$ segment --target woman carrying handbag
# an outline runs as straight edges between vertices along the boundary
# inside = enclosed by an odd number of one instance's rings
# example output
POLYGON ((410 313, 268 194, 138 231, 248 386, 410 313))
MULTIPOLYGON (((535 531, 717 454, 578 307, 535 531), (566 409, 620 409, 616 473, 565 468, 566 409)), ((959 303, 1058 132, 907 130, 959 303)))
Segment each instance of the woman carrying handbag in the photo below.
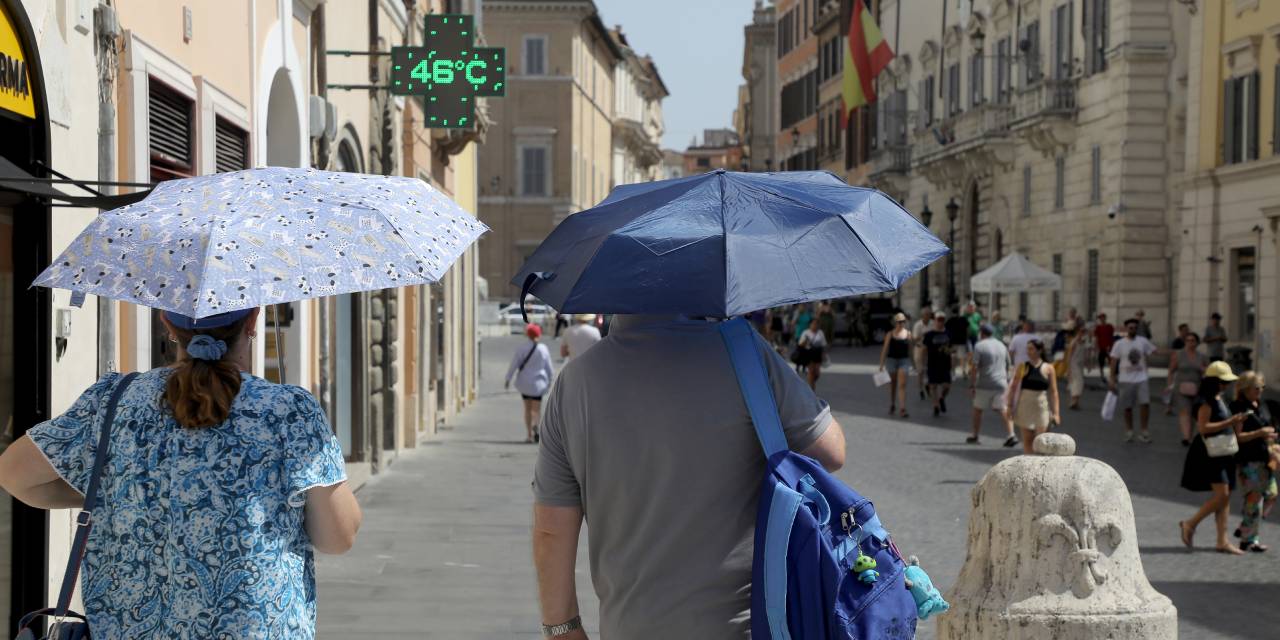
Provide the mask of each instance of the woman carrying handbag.
POLYGON ((1181 482, 1181 486, 1191 491, 1211 491, 1212 495, 1189 520, 1179 522, 1179 534, 1184 545, 1190 549, 1193 545, 1193 537, 1198 524, 1211 514, 1215 517, 1216 533, 1216 550, 1221 553, 1241 555, 1245 552, 1228 540, 1227 531, 1231 492, 1236 486, 1235 454, 1239 451, 1239 443, 1259 437, 1261 431, 1241 435, 1241 426, 1248 416, 1244 413, 1232 414, 1222 396, 1229 383, 1236 381, 1237 377, 1226 362, 1216 361, 1211 363, 1205 370, 1197 396, 1193 402, 1193 412, 1196 417, 1197 431, 1187 451, 1181 482))
MULTIPOLYGON (((77 535, 54 619, 64 615, 82 563, 86 623, 56 624, 54 638, 130 639, 276 638, 311 639, 314 635, 316 609, 313 550, 342 554, 352 546, 362 516, 346 480, 342 452, 315 397, 299 387, 275 384, 248 374, 258 308, 198 319, 167 312, 161 318, 171 340, 181 346, 177 363, 139 374, 109 374, 85 391, 65 414, 30 429, 0 456, 0 487, 35 508, 86 508, 78 517, 77 535)), ((29 627, 20 638, 35 638, 29 627)))

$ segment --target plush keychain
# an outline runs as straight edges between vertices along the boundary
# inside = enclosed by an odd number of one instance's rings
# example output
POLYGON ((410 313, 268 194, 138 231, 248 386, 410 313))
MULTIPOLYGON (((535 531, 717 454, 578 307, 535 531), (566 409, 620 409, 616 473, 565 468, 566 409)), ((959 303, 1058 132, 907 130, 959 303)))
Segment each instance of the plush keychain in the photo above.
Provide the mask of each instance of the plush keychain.
POLYGON ((857 578, 862 582, 868 584, 875 583, 879 576, 879 572, 875 570, 877 563, 873 558, 862 553, 859 547, 858 554, 852 567, 852 571, 857 574, 857 578))
POLYGON ((910 556, 905 572, 905 586, 910 592, 916 604, 919 619, 925 620, 935 613, 944 613, 951 607, 943 598, 927 574, 919 565, 919 559, 915 556, 910 556))

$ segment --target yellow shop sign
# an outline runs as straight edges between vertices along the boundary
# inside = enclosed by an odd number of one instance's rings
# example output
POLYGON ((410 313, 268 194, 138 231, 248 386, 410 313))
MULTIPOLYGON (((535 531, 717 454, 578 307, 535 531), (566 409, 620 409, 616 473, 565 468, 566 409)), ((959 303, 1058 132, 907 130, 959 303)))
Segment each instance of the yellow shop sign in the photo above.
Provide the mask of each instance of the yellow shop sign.
POLYGON ((31 118, 36 115, 27 59, 8 12, 0 4, 0 109, 5 110, 31 118))

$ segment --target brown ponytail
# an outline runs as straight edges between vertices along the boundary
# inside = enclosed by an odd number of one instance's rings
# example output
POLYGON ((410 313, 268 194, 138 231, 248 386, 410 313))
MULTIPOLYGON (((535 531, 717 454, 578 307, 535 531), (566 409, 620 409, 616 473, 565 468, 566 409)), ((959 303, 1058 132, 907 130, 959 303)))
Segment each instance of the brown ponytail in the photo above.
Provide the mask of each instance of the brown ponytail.
POLYGON ((244 318, 228 326, 192 330, 171 328, 183 350, 183 354, 175 365, 167 381, 163 397, 172 410, 176 421, 182 426, 188 428, 202 428, 214 426, 225 421, 229 414, 231 405, 241 386, 240 368, 225 356, 218 360, 203 360, 193 358, 186 354, 186 348, 197 332, 225 342, 230 351, 243 336, 243 329, 248 318, 244 318))

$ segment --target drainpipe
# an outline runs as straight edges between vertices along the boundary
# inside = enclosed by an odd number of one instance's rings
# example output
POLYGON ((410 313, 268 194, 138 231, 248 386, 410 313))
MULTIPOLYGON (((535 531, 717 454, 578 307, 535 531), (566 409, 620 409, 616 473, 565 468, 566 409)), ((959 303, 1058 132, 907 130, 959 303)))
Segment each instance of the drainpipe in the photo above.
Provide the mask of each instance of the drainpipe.
MULTIPOLYGON (((119 35, 119 25, 114 9, 108 0, 94 8, 94 35, 98 96, 98 179, 102 184, 101 188, 105 194, 114 194, 114 188, 108 184, 116 179, 116 110, 114 100, 115 81, 118 66, 116 44, 116 39, 119 35)), ((99 296, 97 307, 98 342, 97 369, 99 377, 116 369, 117 333, 117 303, 99 296)))

